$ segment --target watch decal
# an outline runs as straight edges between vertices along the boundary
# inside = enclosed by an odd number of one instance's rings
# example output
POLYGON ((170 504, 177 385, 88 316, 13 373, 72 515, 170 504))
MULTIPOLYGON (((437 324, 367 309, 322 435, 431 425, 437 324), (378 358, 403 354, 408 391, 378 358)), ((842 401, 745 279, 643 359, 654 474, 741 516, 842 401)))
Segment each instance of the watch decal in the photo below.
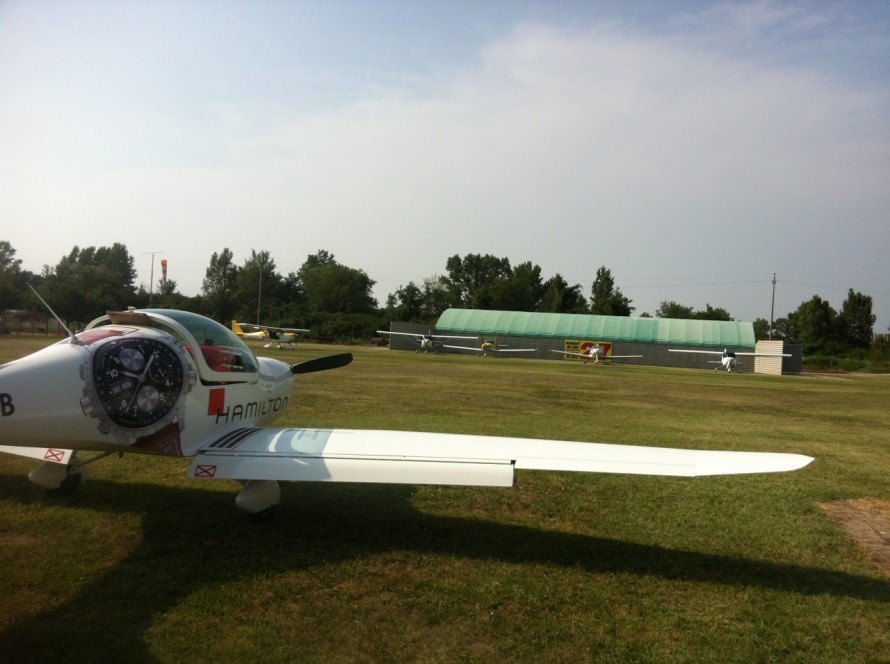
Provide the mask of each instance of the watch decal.
POLYGON ((157 339, 142 337, 124 337, 111 340, 98 349, 93 359, 93 372, 96 394, 101 407, 113 423, 128 429, 142 429, 152 426, 168 415, 175 406, 185 382, 183 363, 175 349, 169 345, 157 339))
POLYGON ((84 354, 81 372, 83 387, 81 406, 85 414, 98 420, 99 431, 112 437, 118 444, 130 446, 150 453, 182 456, 180 434, 185 426, 186 397, 196 382, 196 372, 184 347, 173 336, 157 330, 114 326, 97 333, 92 343, 78 346, 84 354))

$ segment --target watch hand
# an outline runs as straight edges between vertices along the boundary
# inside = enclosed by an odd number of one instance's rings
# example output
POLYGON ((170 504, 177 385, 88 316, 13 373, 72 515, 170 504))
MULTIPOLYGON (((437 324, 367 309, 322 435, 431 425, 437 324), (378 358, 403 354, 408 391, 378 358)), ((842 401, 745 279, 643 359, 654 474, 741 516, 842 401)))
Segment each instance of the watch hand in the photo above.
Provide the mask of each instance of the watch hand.
POLYGON ((152 363, 157 355, 157 352, 152 353, 142 373, 141 378, 144 378, 147 374, 150 368, 152 363))
POLYGON ((147 374, 156 354, 153 353, 150 357, 143 370, 140 375, 132 375, 138 381, 134 389, 132 398, 128 404, 127 410, 130 410, 134 405, 145 379, 146 374, 147 374))

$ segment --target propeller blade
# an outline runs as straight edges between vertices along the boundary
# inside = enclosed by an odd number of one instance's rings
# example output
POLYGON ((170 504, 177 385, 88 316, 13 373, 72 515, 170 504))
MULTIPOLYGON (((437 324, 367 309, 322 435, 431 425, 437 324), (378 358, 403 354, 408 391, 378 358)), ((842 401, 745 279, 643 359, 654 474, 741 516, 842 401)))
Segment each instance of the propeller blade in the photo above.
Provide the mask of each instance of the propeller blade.
POLYGON ((341 367, 350 363, 354 359, 351 353, 333 355, 317 358, 298 363, 291 366, 291 370, 293 374, 303 374, 332 369, 341 367))

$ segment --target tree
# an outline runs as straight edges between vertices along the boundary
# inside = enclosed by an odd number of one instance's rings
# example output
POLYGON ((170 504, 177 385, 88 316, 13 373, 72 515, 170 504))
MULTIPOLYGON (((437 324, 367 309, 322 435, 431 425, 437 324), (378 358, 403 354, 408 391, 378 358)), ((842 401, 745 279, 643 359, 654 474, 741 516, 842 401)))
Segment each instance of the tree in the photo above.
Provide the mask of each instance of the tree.
POLYGON ((491 255, 467 254, 463 259, 457 254, 447 259, 446 266, 449 282, 459 297, 460 306, 479 309, 493 308, 495 298, 493 291, 496 283, 511 276, 512 272, 508 258, 499 259, 491 255))
POLYGON ((543 295, 537 309, 541 312, 556 313, 587 313, 587 302, 581 291, 583 287, 579 284, 569 286, 561 274, 557 273, 543 284, 543 295))
POLYGON ((756 341, 769 339, 769 321, 763 318, 757 318, 752 322, 755 338, 756 341))
POLYGON ((700 320, 706 320, 729 321, 733 320, 728 311, 722 308, 713 308, 710 304, 706 304, 706 309, 697 311, 693 314, 692 318, 700 320))
POLYGON ((176 281, 171 279, 164 280, 160 279, 157 284, 154 297, 154 306, 162 308, 175 309, 194 309, 191 305, 190 298, 178 292, 178 285, 176 281))
POLYGON ((515 311, 535 311, 544 293, 540 267, 529 262, 524 262, 512 269, 509 274, 492 285, 492 305, 495 309, 515 311))
POLYGON ((238 301, 234 298, 237 284, 238 268, 233 261, 233 253, 228 248, 224 248, 220 253, 214 252, 211 257, 210 263, 205 272, 205 277, 202 283, 202 292, 205 298, 205 306, 209 316, 226 325, 234 318, 238 309, 238 301))
POLYGON ((375 283, 364 271, 348 267, 337 262, 332 254, 323 250, 309 256, 297 273, 298 282, 305 298, 306 306, 310 312, 342 313, 371 313, 377 308, 377 302, 372 296, 372 289, 375 283))
POLYGON ((136 302, 137 294, 134 285, 136 276, 135 261, 123 244, 116 243, 110 247, 88 247, 81 249, 77 246, 54 267, 44 266, 45 288, 53 307, 62 318, 71 321, 87 321, 110 310, 121 309, 136 302))
POLYGON ((662 301, 654 315, 659 318, 684 319, 692 319, 694 314, 692 306, 683 305, 675 301, 662 301))
POLYGON ((838 320, 839 334, 843 342, 847 345, 854 348, 869 348, 872 342, 873 328, 876 318, 872 311, 872 297, 849 289, 847 297, 843 303, 838 320))
POLYGON ((307 256, 297 275, 302 277, 309 271, 318 267, 329 265, 334 265, 338 264, 333 254, 325 250, 318 250, 315 254, 307 256))
POLYGON ((662 301, 659 307, 656 311, 655 316, 661 318, 684 319, 727 321, 733 320, 732 315, 725 309, 720 307, 714 308, 708 302, 705 309, 696 311, 690 306, 683 305, 675 301, 662 301))
POLYGON ((446 309, 452 306, 453 294, 449 289, 447 283, 442 277, 436 275, 425 278, 420 286, 412 281, 388 296, 386 311, 388 317, 393 320, 413 322, 433 323, 446 309))
POLYGON ((810 300, 801 304, 794 314, 795 321, 797 326, 797 342, 803 345, 804 353, 815 354, 830 354, 840 350, 838 316, 827 300, 822 300, 818 295, 814 295, 810 300))
POLYGON ((414 322, 425 322, 422 320, 423 310, 423 293, 419 287, 412 281, 403 287, 400 287, 394 294, 390 294, 387 299, 386 311, 388 316, 394 320, 414 322))
POLYGON ((20 308, 21 296, 25 286, 25 273, 21 269, 21 260, 15 258, 16 251, 8 241, 2 240, 0 244, 0 317, 6 310, 20 308))
POLYGON ((610 270, 602 265, 597 271, 591 290, 590 312, 594 314, 620 316, 629 316, 635 308, 630 306, 631 300, 624 296, 616 286, 610 270))
POLYGON ((179 294, 177 292, 178 285, 176 281, 171 279, 163 280, 165 279, 159 279, 157 285, 157 292, 160 297, 167 297, 179 294))
POLYGON ((781 339, 788 343, 798 343, 799 337, 799 329, 798 318, 795 312, 790 312, 787 316, 778 318, 774 322, 774 339, 781 339))
POLYGON ((439 275, 434 275, 423 280, 422 291, 423 302, 422 313, 422 321, 427 322, 432 322, 436 319, 447 309, 459 305, 459 297, 447 279, 439 275))
MULTIPOLYGON (((276 272, 275 263, 268 251, 259 251, 251 250, 251 254, 237 272, 235 294, 235 298, 238 303, 237 315, 246 320, 250 320, 255 316, 262 318, 265 312, 266 316, 278 306, 283 283, 280 275, 276 272)), ((261 323, 266 321, 257 320, 261 323)))

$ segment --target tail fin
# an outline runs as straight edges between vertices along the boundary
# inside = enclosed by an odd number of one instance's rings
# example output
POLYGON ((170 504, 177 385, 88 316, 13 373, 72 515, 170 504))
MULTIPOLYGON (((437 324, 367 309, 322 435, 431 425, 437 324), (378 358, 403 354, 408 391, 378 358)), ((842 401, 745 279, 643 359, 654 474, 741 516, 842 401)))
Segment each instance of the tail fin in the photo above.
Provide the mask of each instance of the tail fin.
POLYGON ((239 336, 243 336, 245 333, 239 324, 236 320, 232 320, 231 328, 234 333, 239 336))

